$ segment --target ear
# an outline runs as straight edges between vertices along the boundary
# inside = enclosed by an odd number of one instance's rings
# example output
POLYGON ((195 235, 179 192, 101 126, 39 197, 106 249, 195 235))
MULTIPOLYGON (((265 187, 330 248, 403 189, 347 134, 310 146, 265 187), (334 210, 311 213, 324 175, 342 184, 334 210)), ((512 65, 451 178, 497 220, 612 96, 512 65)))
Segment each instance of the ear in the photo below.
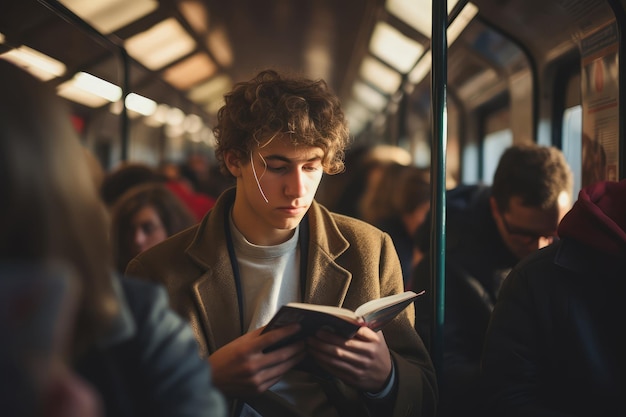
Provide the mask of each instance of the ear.
POLYGON ((499 215, 500 214, 497 203, 494 197, 492 195, 489 199, 490 206, 492 215, 496 219, 499 215))
POLYGON ((224 160, 226 166, 229 171, 233 176, 237 178, 241 176, 242 172, 241 167, 242 169, 242 164, 240 159, 236 156, 234 152, 230 151, 225 153, 224 160))

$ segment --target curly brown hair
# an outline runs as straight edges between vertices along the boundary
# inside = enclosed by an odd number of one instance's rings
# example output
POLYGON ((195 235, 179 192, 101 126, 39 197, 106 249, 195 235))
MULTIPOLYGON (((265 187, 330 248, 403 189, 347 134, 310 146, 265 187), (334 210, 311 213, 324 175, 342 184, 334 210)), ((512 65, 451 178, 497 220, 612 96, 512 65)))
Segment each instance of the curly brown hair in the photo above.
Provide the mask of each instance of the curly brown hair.
POLYGON ((275 138, 288 134, 295 144, 318 147, 324 151, 322 162, 325 173, 334 174, 344 170, 344 151, 349 141, 349 135, 346 120, 338 98, 332 93, 324 80, 313 80, 282 75, 273 70, 264 70, 249 81, 236 84, 231 92, 225 95, 225 104, 218 112, 218 121, 213 130, 217 143, 215 154, 223 174, 231 175, 224 164, 224 157, 227 152, 233 152, 244 164, 252 150, 267 143, 275 138))

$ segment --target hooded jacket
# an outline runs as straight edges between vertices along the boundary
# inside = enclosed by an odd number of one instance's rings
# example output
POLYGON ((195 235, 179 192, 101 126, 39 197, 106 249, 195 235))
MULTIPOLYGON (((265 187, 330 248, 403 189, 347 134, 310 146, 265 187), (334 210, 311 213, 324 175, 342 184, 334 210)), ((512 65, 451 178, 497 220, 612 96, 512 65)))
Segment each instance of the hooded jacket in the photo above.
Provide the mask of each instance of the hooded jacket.
POLYGON ((562 417, 567 416, 626 416, 626 346, 624 335, 626 327, 626 310, 623 305, 626 291, 626 180, 619 182, 599 182, 581 190, 577 201, 561 222, 558 230, 560 241, 531 255, 515 267, 504 283, 490 321, 483 354, 482 365, 489 415, 504 416, 562 417))

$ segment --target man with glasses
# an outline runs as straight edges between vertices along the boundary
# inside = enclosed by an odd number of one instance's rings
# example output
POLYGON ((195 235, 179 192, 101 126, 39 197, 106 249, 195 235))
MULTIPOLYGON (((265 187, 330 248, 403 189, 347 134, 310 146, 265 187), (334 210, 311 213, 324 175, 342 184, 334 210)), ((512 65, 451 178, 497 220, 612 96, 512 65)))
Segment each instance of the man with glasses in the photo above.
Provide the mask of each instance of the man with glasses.
MULTIPOLYGON (((523 258, 540 248, 549 245, 555 239, 558 223, 571 206, 573 182, 571 171, 562 153, 556 148, 533 145, 511 146, 502 155, 495 173, 492 186, 477 185, 461 186, 447 193, 445 276, 445 306, 442 374, 440 380, 440 416, 469 414, 480 406, 479 364, 487 325, 502 282, 514 265, 523 258)), ((423 339, 428 342, 431 336, 432 312, 432 296, 429 302, 416 303, 416 326, 423 339)), ((414 272, 413 288, 430 290, 430 263, 427 255, 414 272)), ((428 252, 429 220, 418 232, 418 238, 424 251, 428 252)))
POLYGON ((576 202, 559 224, 558 232, 560 240, 550 247, 532 254, 516 265, 503 284, 486 333, 481 371, 489 398, 487 416, 626 416, 625 388, 626 372, 624 329, 626 314, 624 307, 626 256, 626 179, 619 182, 598 181, 582 189, 576 202))

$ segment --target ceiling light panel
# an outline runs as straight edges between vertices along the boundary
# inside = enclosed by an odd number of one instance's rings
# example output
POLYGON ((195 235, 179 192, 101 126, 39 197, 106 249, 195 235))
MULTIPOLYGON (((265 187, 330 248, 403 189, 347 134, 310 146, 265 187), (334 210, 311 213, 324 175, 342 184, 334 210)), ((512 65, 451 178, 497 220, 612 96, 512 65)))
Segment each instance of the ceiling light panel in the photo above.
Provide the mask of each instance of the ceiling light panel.
POLYGON ((208 55, 204 53, 198 53, 167 69, 164 73, 163 78, 171 84, 181 90, 186 90, 201 81, 209 78, 216 72, 217 68, 216 64, 212 61, 208 55))
POLYGON ((190 91, 188 95, 189 99, 197 103, 204 104, 212 101, 223 100, 223 95, 230 90, 232 86, 232 82, 229 76, 225 75, 221 75, 211 79, 195 88, 190 91))
POLYGON ((138 34, 130 38, 125 42, 125 46, 129 54, 148 68, 152 70, 158 70, 170 63, 192 52, 195 48, 195 41, 178 22, 175 18, 170 18, 155 25, 146 31, 138 34))
POLYGON ((125 102, 127 109, 131 110, 144 116, 149 116, 155 113, 157 108, 157 103, 154 101, 148 98, 135 93, 131 93, 126 96, 125 102))
POLYGON ((121 98, 122 92, 121 88, 109 82, 84 72, 79 72, 70 80, 65 82, 57 87, 57 94, 63 97, 87 106, 96 108, 108 103, 117 101, 121 98))
POLYGON ((414 65, 424 49, 420 43, 404 35, 386 22, 380 21, 377 24, 370 40, 370 52, 403 74, 407 73, 414 65))
POLYGON ((421 82, 426 76, 430 72, 432 61, 432 55, 429 49, 423 56, 417 64, 413 69, 408 75, 409 82, 413 84, 417 84, 421 82))
POLYGON ((107 34, 113 32, 146 15, 157 9, 160 3, 156 0, 92 0, 60 0, 60 2, 77 15, 90 24, 102 33, 107 34))
POLYGON ((217 61, 217 62, 224 67, 230 67, 233 63, 234 58, 231 45, 225 29, 222 27, 214 27, 206 37, 206 44, 213 56, 217 61))
MULTIPOLYGON (((417 30, 428 38, 432 38, 432 0, 387 0, 386 6, 387 11, 417 30)), ((447 3, 448 15, 459 0, 449 0, 447 3)))
POLYGON ((473 18, 477 15, 478 11, 478 7, 472 3, 468 2, 461 11, 456 18, 452 21, 448 27, 447 32, 447 40, 448 46, 452 44, 473 18))
MULTIPOLYGON (((452 44, 478 12, 478 8, 473 3, 468 2, 459 14, 449 26, 447 30, 447 40, 448 46, 452 44)), ((419 84, 426 76, 430 72, 432 60, 431 52, 429 49, 421 58, 408 75, 409 82, 413 84, 419 84)))
POLYGON ((388 103, 388 99, 383 95, 368 85, 362 82, 357 81, 353 87, 353 95, 356 100, 364 106, 373 111, 376 112, 382 111, 388 103))
POLYGON ((61 76, 66 73, 66 66, 61 62, 33 49, 22 45, 21 47, 10 50, 0 55, 0 58, 4 59, 24 69, 36 77, 45 81, 61 76))
POLYGON ((402 81, 402 75, 396 71, 382 63, 376 59, 368 56, 363 59, 360 70, 360 75, 363 79, 383 92, 387 94, 392 94, 398 90, 402 81))

